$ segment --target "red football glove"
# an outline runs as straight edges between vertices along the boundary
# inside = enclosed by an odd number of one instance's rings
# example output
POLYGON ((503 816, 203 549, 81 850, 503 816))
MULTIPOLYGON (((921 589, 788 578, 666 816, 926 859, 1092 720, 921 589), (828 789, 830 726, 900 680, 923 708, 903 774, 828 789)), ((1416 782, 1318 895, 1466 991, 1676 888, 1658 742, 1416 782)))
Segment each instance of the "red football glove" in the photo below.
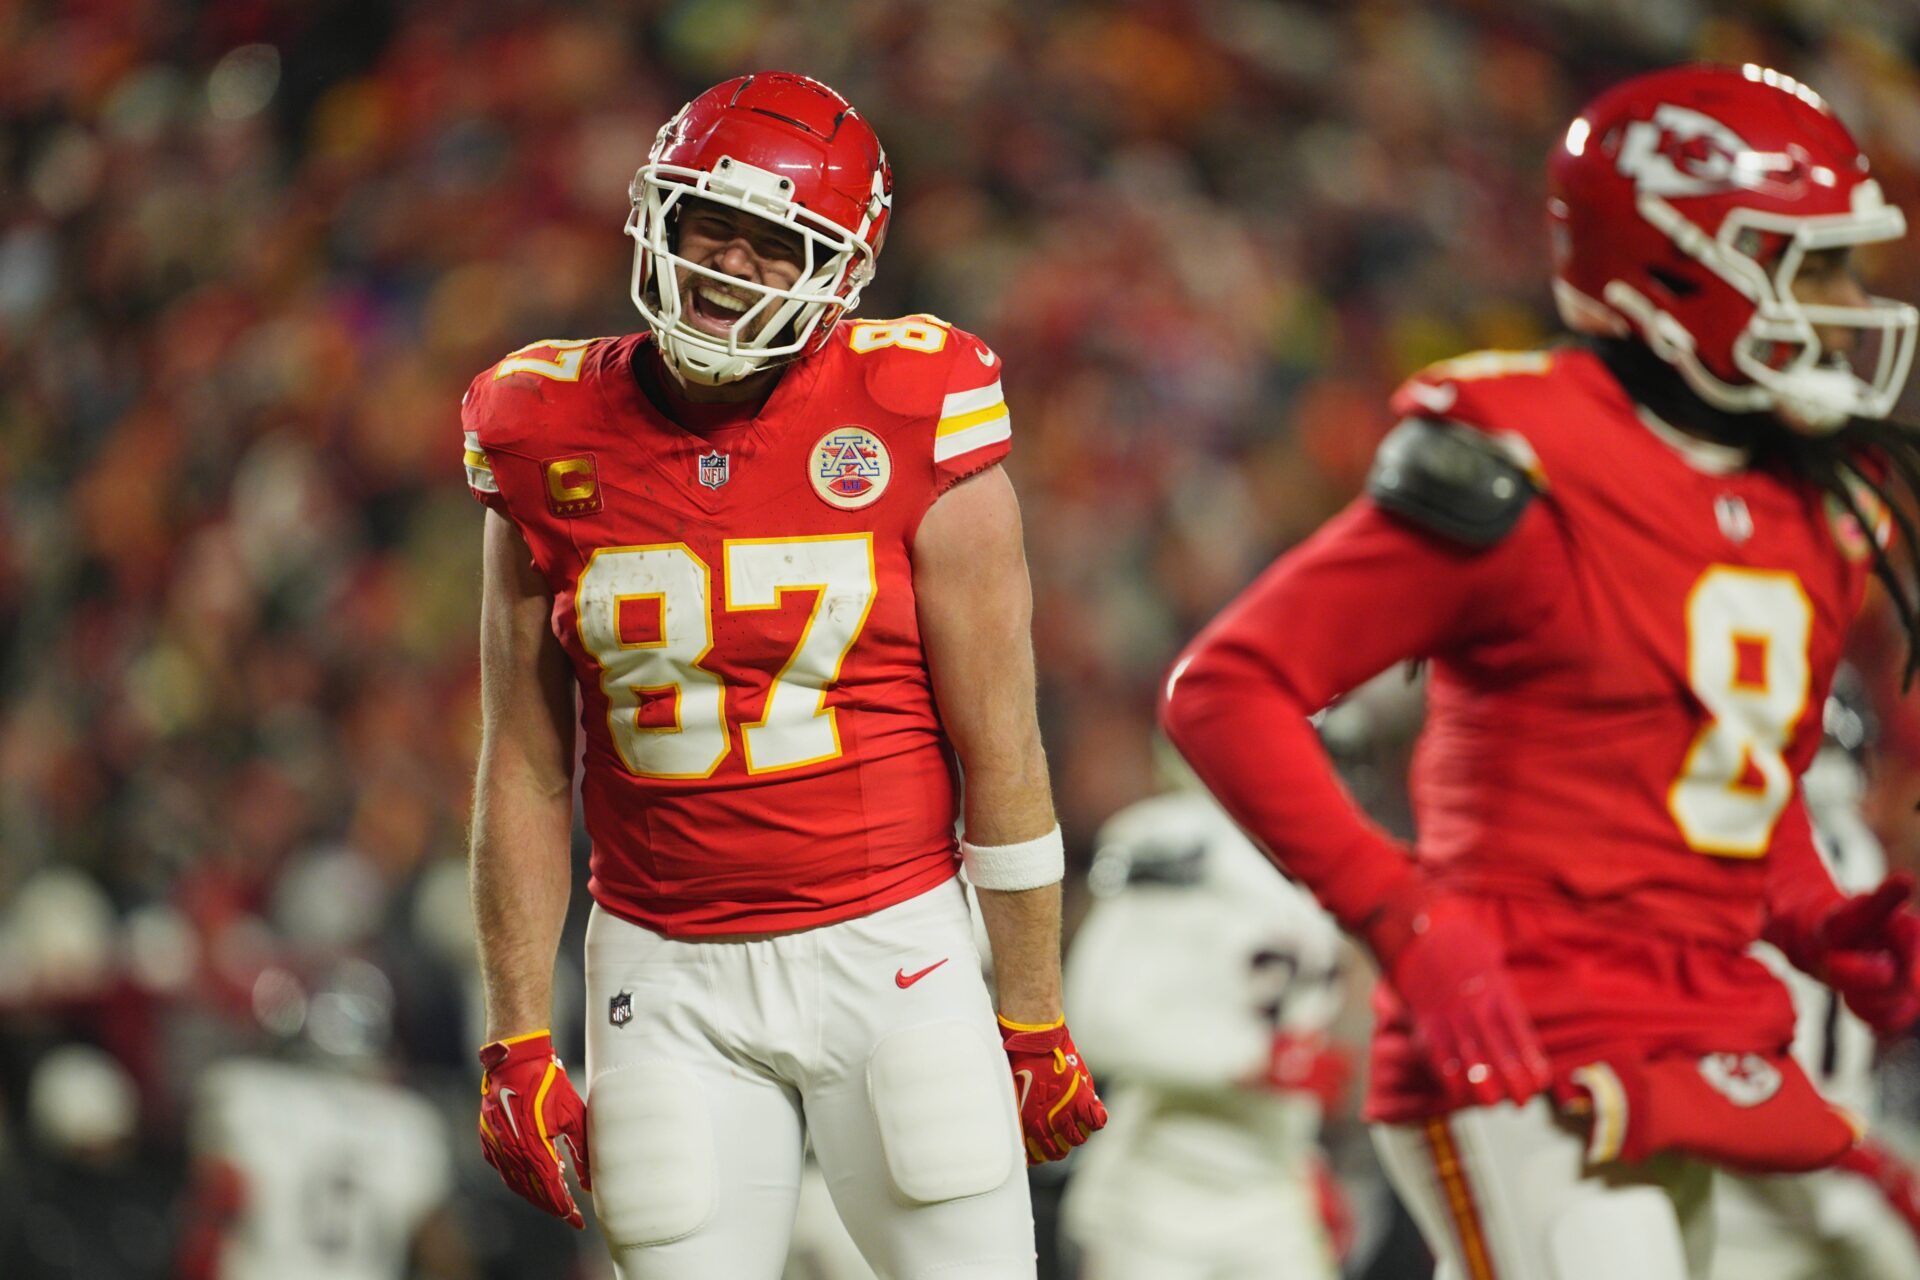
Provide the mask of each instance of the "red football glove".
POLYGON ((1303 1035, 1282 1030, 1276 1031, 1270 1044, 1269 1058, 1266 1070, 1255 1082, 1260 1087, 1280 1093, 1308 1093, 1318 1100, 1324 1112, 1338 1111, 1353 1075, 1354 1067, 1351 1052, 1320 1034, 1303 1035))
POLYGON ((1107 1110, 1096 1095, 1094 1084, 1061 1018, 1047 1025, 1018 1024, 999 1018, 1003 1042, 1017 1084, 1020 1121, 1030 1166, 1064 1158, 1071 1147, 1079 1145, 1107 1122, 1107 1110))
POLYGON ((1843 899, 1817 924, 1815 945, 1821 950, 1820 969, 1826 981, 1843 996, 1849 1008, 1883 1035, 1899 1034, 1920 1019, 1920 916, 1904 907, 1915 885, 1912 875, 1897 871, 1872 892, 1843 899))
POLYGON ((1386 976, 1407 1007, 1415 1038, 1450 1099, 1460 1105, 1492 1105, 1507 1099, 1519 1105, 1551 1083, 1550 1065, 1526 1012, 1512 988, 1499 947, 1464 900, 1415 887, 1387 905, 1366 925, 1365 934, 1386 976))
POLYGON ((1881 1192, 1889 1206, 1906 1224, 1916 1241, 1920 1241, 1920 1175, 1894 1152, 1871 1139, 1865 1139, 1840 1159, 1834 1167, 1857 1174, 1870 1180, 1881 1192))
POLYGON ((576 1230, 585 1226, 567 1185, 555 1140, 565 1140, 572 1150, 575 1168, 582 1190, 591 1190, 585 1108, 553 1050, 550 1033, 544 1030, 489 1043, 478 1052, 483 1070, 479 1129, 484 1156, 511 1189, 543 1211, 567 1220, 576 1230))

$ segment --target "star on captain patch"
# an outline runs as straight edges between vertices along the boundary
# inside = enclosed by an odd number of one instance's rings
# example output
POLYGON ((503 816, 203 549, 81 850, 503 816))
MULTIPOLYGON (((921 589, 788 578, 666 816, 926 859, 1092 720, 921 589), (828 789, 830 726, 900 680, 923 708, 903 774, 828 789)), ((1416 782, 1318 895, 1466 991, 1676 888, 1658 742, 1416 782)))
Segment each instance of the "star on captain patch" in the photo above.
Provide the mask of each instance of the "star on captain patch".
POLYGON ((698 455, 698 480, 705 487, 716 490, 726 484, 730 477, 730 455, 716 451, 698 455))

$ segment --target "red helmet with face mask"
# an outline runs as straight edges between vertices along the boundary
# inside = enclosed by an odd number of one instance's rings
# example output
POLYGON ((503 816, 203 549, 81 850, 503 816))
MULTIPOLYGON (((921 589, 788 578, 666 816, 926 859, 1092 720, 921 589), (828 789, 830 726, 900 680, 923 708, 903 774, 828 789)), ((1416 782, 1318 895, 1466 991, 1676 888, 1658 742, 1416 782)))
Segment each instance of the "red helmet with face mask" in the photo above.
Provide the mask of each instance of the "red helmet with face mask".
POLYGON ((1580 113, 1549 162, 1550 214, 1556 261, 1555 295, 1563 319, 1577 331, 1635 337, 1679 372, 1696 396, 1724 412, 1771 412, 1791 428, 1812 434, 1834 430, 1851 416, 1884 417, 1905 383, 1914 352, 1917 314, 1911 305, 1869 297, 1856 306, 1797 301, 1792 285, 1808 254, 1898 239, 1906 233, 1902 211, 1887 203, 1858 146, 1821 98, 1795 80, 1765 68, 1692 65, 1641 75, 1602 94, 1580 113), (1818 329, 1860 330, 1858 371, 1845 352, 1823 350, 1818 329))
POLYGON ((691 381, 723 384, 819 349, 871 278, 891 213, 891 171, 878 138, 862 116, 834 90, 812 79, 790 73, 759 73, 725 81, 688 102, 662 129, 630 188, 631 210, 625 231, 637 241, 630 291, 664 358, 691 381), (677 254, 674 223, 688 200, 703 200, 751 213, 799 236, 802 250, 799 277, 788 289, 739 280, 677 254), (687 324, 683 286, 703 277, 720 282, 733 297, 746 296, 748 306, 724 337, 687 324))

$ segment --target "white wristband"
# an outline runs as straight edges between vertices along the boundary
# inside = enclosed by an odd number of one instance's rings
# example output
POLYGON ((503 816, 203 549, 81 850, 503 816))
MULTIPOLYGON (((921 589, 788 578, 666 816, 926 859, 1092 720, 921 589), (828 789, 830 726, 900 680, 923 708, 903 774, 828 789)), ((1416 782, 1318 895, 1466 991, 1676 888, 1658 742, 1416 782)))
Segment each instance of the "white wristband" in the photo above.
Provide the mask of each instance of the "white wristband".
POLYGON ((1051 831, 1022 843, 985 847, 974 845, 962 839, 960 845, 967 879, 976 888, 1000 891, 1018 891, 1041 887, 1062 880, 1064 876, 1064 843, 1058 824, 1051 831))

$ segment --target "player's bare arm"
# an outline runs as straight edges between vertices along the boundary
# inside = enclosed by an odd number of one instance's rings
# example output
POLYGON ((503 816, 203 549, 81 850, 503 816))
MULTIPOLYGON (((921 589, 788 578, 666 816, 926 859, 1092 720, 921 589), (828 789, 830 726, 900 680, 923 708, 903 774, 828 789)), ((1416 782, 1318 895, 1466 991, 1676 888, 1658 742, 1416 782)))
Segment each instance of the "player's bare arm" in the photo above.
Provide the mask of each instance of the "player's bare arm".
POLYGON ((1066 1030, 1061 1000, 1059 837, 1037 717, 1035 668, 1031 644, 1032 596, 1016 495, 1004 471, 996 465, 956 485, 933 504, 915 535, 913 576, 922 638, 942 721, 963 769, 966 845, 993 954, 1002 1038, 1017 1078, 1029 1162, 1057 1159, 1105 1123, 1106 1114, 1066 1030), (984 884, 982 859, 1012 877, 1000 890, 984 884), (1041 867, 1051 857, 1052 869, 1033 872, 1030 885, 1016 871, 1024 860, 1041 867))
MULTIPOLYGON (((1021 844, 1047 835, 1057 825, 1036 709, 1036 679, 1030 634, 1032 599, 1017 499, 1006 473, 996 466, 955 486, 933 504, 917 532, 914 547, 914 586, 925 647, 943 722, 961 763, 965 781, 965 827, 968 844, 997 847, 1021 844)), ((1060 882, 1055 882, 1022 891, 979 890, 980 905, 993 947, 1000 1013, 1011 1021, 1046 1023, 1060 1017, 1060 882)))
POLYGON ((564 654, 549 628, 551 597, 533 564, 526 541, 507 518, 489 510, 485 518, 481 639, 482 687, 482 739, 478 759, 471 838, 472 889, 484 985, 488 1040, 501 1040, 548 1026, 550 1016, 553 968, 569 896, 573 736, 571 679, 564 654))
POLYGON ((480 1125, 485 1156, 520 1195, 578 1228, 584 1224, 562 1177, 556 1138, 570 1140, 584 1187, 589 1179, 583 1108, 553 1052, 549 1028, 554 964, 569 897, 573 735, 571 678, 564 655, 547 625, 552 603, 523 536, 498 511, 485 515, 481 625, 482 723, 471 837, 471 880, 485 998, 488 1042, 480 1054, 485 1071, 480 1125))

